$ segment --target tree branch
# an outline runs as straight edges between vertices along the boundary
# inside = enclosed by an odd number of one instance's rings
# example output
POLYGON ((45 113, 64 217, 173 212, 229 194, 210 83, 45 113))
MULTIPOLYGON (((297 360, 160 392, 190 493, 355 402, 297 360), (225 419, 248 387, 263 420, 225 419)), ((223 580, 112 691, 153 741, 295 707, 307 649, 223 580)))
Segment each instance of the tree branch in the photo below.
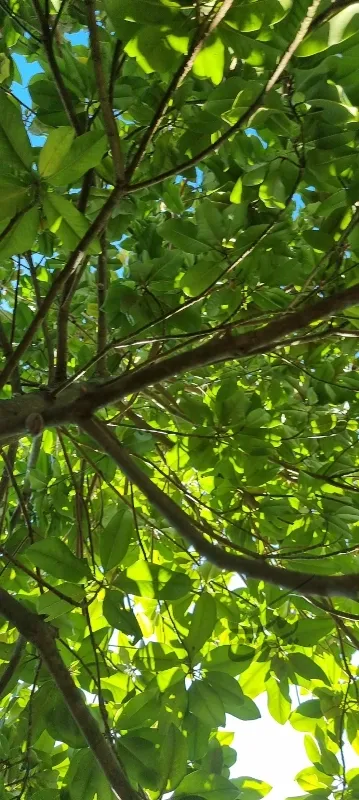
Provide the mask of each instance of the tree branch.
POLYGON ((359 304, 359 283, 342 292, 317 301, 312 305, 293 312, 285 313, 259 328, 234 336, 229 329, 225 334, 213 335, 206 343, 154 362, 149 362, 105 383, 71 384, 57 393, 35 392, 7 400, 0 400, 0 442, 9 441, 10 437, 28 435, 26 420, 31 413, 38 413, 42 418, 44 427, 57 427, 63 424, 76 422, 79 415, 83 417, 89 416, 95 411, 120 400, 132 393, 144 390, 149 386, 192 369, 214 364, 226 360, 241 359, 251 355, 269 352, 279 343, 286 347, 285 336, 316 322, 332 316, 352 305, 359 304))
POLYGON ((104 124, 113 160, 115 175, 117 182, 122 182, 124 178, 124 165, 119 134, 116 121, 109 98, 103 67, 102 61, 100 44, 96 19, 95 6, 93 0, 86 0, 88 25, 89 29, 91 50, 100 104, 103 116, 104 124))
POLYGON ((160 124, 171 100, 175 92, 179 87, 192 68, 195 60, 209 36, 213 33, 230 9, 233 4, 234 0, 223 0, 221 5, 212 18, 205 18, 196 33, 187 54, 175 73, 172 78, 166 90, 149 126, 145 132, 142 138, 138 148, 126 172, 126 179, 130 180, 142 160, 147 148, 160 124))
POLYGON ((283 73, 295 52, 306 36, 310 27, 313 22, 316 12, 322 0, 313 0, 313 1, 299 27, 297 34, 281 58, 280 62, 267 83, 266 88, 266 92, 269 92, 274 86, 279 78, 283 73))
MULTIPOLYGON (((54 375, 54 350, 48 326, 45 318, 42 324, 42 328, 48 357, 49 371, 48 383, 51 385, 54 375)), ((39 283, 36 272, 36 270, 30 250, 25 256, 26 259, 29 266, 30 273, 32 280, 36 299, 37 309, 41 308, 41 297, 39 283)))
POLYGON ((314 30, 320 27, 331 19, 335 16, 342 10, 352 5, 353 5, 353 0, 334 0, 325 11, 322 12, 312 21, 308 31, 308 35, 314 30))
POLYGON ((8 685, 12 679, 20 662, 22 655, 26 645, 26 638, 20 635, 16 642, 9 662, 5 668, 0 678, 0 700, 2 696, 3 696, 8 685))
MULTIPOLYGON (((291 334, 311 324, 332 316, 350 306, 359 303, 359 284, 355 284, 347 290, 320 300, 312 305, 290 313, 285 313, 262 327, 234 336, 229 331, 224 334, 212 336, 209 341, 192 349, 141 366, 101 386, 100 392, 95 388, 87 393, 82 406, 90 413, 112 402, 123 398, 127 395, 141 390, 155 383, 189 370, 229 359, 242 358, 252 355, 271 351, 286 335, 291 334)), ((285 341, 280 343, 285 345, 285 341)))
MULTIPOLYGON (((3 351, 5 357, 8 361, 13 353, 13 348, 0 319, 0 345, 3 351)), ((11 386, 13 393, 21 394, 22 388, 19 371, 17 367, 13 372, 12 377, 11 386)))
POLYGON ((70 256, 64 268, 55 278, 48 292, 19 344, 12 354, 9 358, 3 370, 0 374, 0 389, 6 384, 16 366, 27 349, 46 316, 55 298, 69 276, 77 270, 81 265, 86 254, 87 249, 95 237, 100 233, 110 217, 113 209, 122 195, 124 190, 117 185, 113 190, 108 199, 70 256))
POLYGON ((111 747, 101 732, 97 722, 85 704, 82 693, 75 684, 61 657, 56 645, 54 628, 49 625, 38 615, 29 610, 21 603, 6 591, 0 587, 0 613, 15 627, 23 637, 34 645, 61 693, 67 706, 109 782, 117 798, 121 800, 138 800, 138 795, 129 783, 111 747))
POLYGON ((290 570, 275 566, 257 559, 252 559, 228 552, 210 542, 201 534, 188 515, 145 474, 118 441, 108 430, 105 424, 95 419, 86 419, 78 418, 78 424, 86 433, 94 439, 102 451, 112 458, 129 480, 137 486, 151 504, 155 506, 180 535, 196 548, 197 552, 219 568, 228 570, 253 579, 266 582, 289 590, 294 593, 306 596, 318 595, 326 597, 333 596, 341 596, 359 601, 359 573, 339 576, 325 576, 290 570))
MULTIPOLYGON (((97 353, 99 354, 106 350, 107 338, 107 317, 104 305, 106 299, 108 279, 107 278, 107 243, 106 232, 104 231, 101 236, 101 251, 98 258, 97 275, 97 288, 98 310, 97 345, 97 353)), ((103 377, 106 375, 106 355, 104 355, 98 360, 97 370, 99 375, 103 377)))
POLYGON ((55 383, 56 385, 65 381, 67 377, 68 351, 68 326, 71 302, 80 280, 87 265, 88 258, 84 258, 83 262, 76 272, 71 274, 67 280, 64 286, 60 302, 57 323, 57 355, 55 373, 55 383))
MULTIPOLYGON (((42 434, 34 438, 32 442, 28 457, 24 482, 20 495, 18 498, 18 504, 11 515, 10 524, 10 529, 13 530, 20 516, 23 506, 27 515, 27 504, 31 498, 32 490, 30 478, 31 470, 35 468, 41 451, 42 443, 42 434)), ((9 477, 12 473, 14 467, 8 457, 6 463, 9 477)))
POLYGON ((35 11, 38 18, 42 35, 42 41, 53 76, 56 87, 66 113, 71 124, 78 135, 83 133, 82 127, 73 106, 71 96, 65 84, 54 54, 52 34, 45 15, 41 7, 39 0, 32 0, 35 11))
MULTIPOLYGON (((65 283, 63 289, 58 312, 57 327, 56 367, 54 371, 55 385, 66 381, 67 375, 68 349, 68 326, 71 302, 87 264, 87 259, 84 260, 80 268, 74 273, 70 274, 65 283)), ((77 206, 78 210, 85 215, 92 185, 94 181, 94 170, 92 167, 84 176, 77 206)))
MULTIPOLYGON (((3 471, 0 481, 0 505, 4 505, 5 499, 10 479, 8 469, 5 465, 3 471)), ((18 448, 18 442, 16 441, 11 443, 7 451, 8 463, 13 471, 18 448)))

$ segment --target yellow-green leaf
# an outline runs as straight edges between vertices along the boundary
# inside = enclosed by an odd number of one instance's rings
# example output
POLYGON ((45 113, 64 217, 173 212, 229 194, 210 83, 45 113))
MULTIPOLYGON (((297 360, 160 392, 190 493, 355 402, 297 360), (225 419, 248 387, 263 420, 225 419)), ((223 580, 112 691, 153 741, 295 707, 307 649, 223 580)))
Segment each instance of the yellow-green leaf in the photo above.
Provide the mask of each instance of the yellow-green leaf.
POLYGON ((75 135, 74 129, 64 126, 50 131, 49 135, 45 144, 41 150, 39 158, 39 171, 41 176, 45 178, 50 176, 56 173, 60 167, 61 163, 69 150, 75 135))

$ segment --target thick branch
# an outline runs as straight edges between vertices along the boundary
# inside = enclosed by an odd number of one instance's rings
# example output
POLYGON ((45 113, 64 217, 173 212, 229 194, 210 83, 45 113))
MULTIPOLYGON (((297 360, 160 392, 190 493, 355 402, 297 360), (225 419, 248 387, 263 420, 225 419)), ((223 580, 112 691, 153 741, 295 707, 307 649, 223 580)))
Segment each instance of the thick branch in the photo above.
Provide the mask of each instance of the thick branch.
POLYGON ((355 284, 347 290, 320 300, 299 310, 284 314, 258 329, 235 336, 229 331, 224 335, 214 335, 204 344, 158 361, 148 363, 105 383, 72 384, 55 396, 45 392, 35 392, 7 400, 0 400, 0 441, 4 442, 15 436, 21 436, 27 433, 26 419, 32 412, 42 415, 44 427, 58 426, 76 421, 79 415, 84 417, 135 392, 142 391, 149 386, 187 371, 226 360, 241 359, 254 354, 265 353, 274 349, 279 342, 282 347, 286 345, 285 336, 334 315, 350 306, 359 303, 359 284, 355 284))
POLYGON ((118 182, 123 181, 124 175, 124 167, 119 134, 116 121, 110 101, 103 68, 98 30, 96 19, 95 6, 93 0, 86 0, 88 24, 90 37, 90 43, 97 87, 105 128, 113 160, 115 175, 118 182))
POLYGON ((260 328, 235 336, 229 332, 224 335, 217 335, 197 347, 163 359, 156 363, 152 362, 129 372, 115 380, 109 382, 101 387, 101 393, 96 389, 87 393, 88 406, 84 400, 83 408, 93 411, 134 392, 140 391, 155 383, 189 370, 229 359, 243 358, 253 354, 264 353, 273 349, 279 341, 285 345, 281 340, 286 336, 308 326, 312 323, 333 316, 346 308, 359 302, 359 284, 355 284, 347 290, 320 300, 297 311, 284 314, 260 328))
POLYGON ((136 485, 145 496, 160 512, 180 535, 196 548, 197 552, 219 568, 228 570, 253 579, 266 582, 289 590, 294 593, 306 596, 318 595, 326 597, 333 596, 341 596, 359 601, 359 573, 339 576, 325 576, 290 570, 275 566, 257 559, 253 559, 230 553, 211 543, 199 532, 189 516, 146 475, 113 435, 109 431, 104 423, 93 419, 79 419, 79 426, 93 438, 101 449, 114 460, 126 477, 136 485))
POLYGON ((101 732, 97 722, 86 705, 82 694, 75 684, 57 649, 54 630, 38 615, 30 611, 4 589, 0 588, 0 613, 18 630, 22 637, 31 642, 37 649, 43 661, 46 665, 71 713, 108 780, 117 798, 124 800, 137 800, 138 796, 129 783, 111 747, 101 732))

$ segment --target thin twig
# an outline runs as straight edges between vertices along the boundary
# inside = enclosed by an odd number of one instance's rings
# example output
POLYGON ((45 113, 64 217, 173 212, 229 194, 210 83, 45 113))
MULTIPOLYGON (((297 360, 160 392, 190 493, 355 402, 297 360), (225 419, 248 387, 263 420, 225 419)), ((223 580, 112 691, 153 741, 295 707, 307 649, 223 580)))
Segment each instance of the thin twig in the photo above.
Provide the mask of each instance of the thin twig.
POLYGON ((65 7, 68 0, 61 0, 61 2, 53 23, 51 31, 51 37, 53 38, 56 32, 57 27, 59 23, 63 12, 65 7))
POLYGON ((195 35, 187 53, 184 59, 173 76, 148 128, 144 134, 137 150, 126 172, 126 177, 128 181, 132 178, 144 155, 149 144, 162 121, 163 117, 174 94, 193 67, 194 62, 208 38, 216 29, 232 6, 235 0, 224 0, 212 18, 209 19, 205 18, 195 35))
POLYGON ((18 500, 18 504, 21 510, 28 532, 29 539, 32 544, 34 541, 34 533, 31 522, 28 512, 27 505, 22 492, 19 487, 12 468, 11 462, 9 461, 8 454, 4 452, 4 450, 0 448, 0 454, 3 459, 7 469, 11 483, 15 491, 18 500))
POLYGON ((22 18, 15 13, 8 3, 4 0, 0 0, 0 6, 5 12, 7 14, 12 18, 19 27, 33 39, 41 45, 41 38, 35 34, 24 23, 22 18))
MULTIPOLYGON (((101 247, 101 251, 98 257, 97 276, 97 289, 98 311, 97 342, 97 353, 99 354, 106 350, 107 340, 107 316, 104 307, 107 294, 107 286, 108 282, 107 273, 107 239, 105 230, 101 235, 100 239, 101 247)), ((106 355, 98 360, 97 368, 98 374, 103 377, 107 374, 106 355)))
POLYGON ((116 181, 122 184, 124 176, 124 165, 119 134, 115 117, 111 106, 103 68, 100 44, 96 19, 96 12, 93 0, 86 0, 88 24, 90 39, 90 44, 97 87, 105 128, 112 156, 116 181))
POLYGON ((33 706, 33 702, 37 686, 38 679, 42 664, 42 660, 40 658, 37 665, 28 703, 28 711, 27 734, 26 739, 25 762, 26 765, 22 783, 22 787, 20 792, 19 799, 20 800, 24 797, 29 778, 31 766, 30 757, 30 752, 32 737, 33 706))
MULTIPOLYGON (((31 470, 35 468, 41 450, 42 442, 42 434, 33 438, 27 462, 25 477, 21 493, 24 507, 26 508, 31 496, 32 491, 30 477, 31 470)), ((10 525, 10 529, 13 530, 23 509, 19 501, 11 516, 10 525)))
POLYGON ((5 668, 0 678, 0 700, 3 695, 14 675, 19 664, 26 645, 26 640, 23 636, 19 635, 10 658, 9 662, 5 668))
POLYGON ((10 345, 12 349, 15 336, 16 324, 16 320, 18 305, 19 290, 21 273, 21 262, 18 256, 18 265, 17 270, 15 290, 12 320, 10 338, 10 345))
MULTIPOLYGON (((8 359, 12 356, 13 350, 12 346, 8 338, 2 323, 0 319, 0 347, 2 348, 5 358, 8 359)), ((12 391, 15 393, 21 394, 22 390, 20 376, 18 368, 16 368, 13 373, 11 383, 12 391)))
POLYGON ((32 0, 35 11, 38 18, 40 27, 42 34, 42 41, 52 73, 56 87, 66 113, 71 124, 78 135, 83 132, 82 127, 73 105, 71 94, 65 84, 54 53, 52 35, 46 16, 43 11, 39 0, 32 0))
POLYGON ((122 42, 120 40, 116 40, 111 66, 108 94, 110 107, 113 108, 115 84, 123 64, 126 57, 126 54, 122 52, 122 42), (123 54, 120 60, 121 53, 123 54))
POLYGON ((23 572, 38 584, 39 588, 46 588, 60 599, 72 606, 77 608, 81 607, 81 604, 65 594, 59 589, 53 586, 38 574, 34 573, 20 561, 2 547, 0 547, 0 556, 6 559, 10 563, 23 572))
MULTIPOLYGON (((293 41, 281 58, 279 63, 272 75, 260 91, 255 99, 235 124, 231 126, 215 141, 191 158, 184 162, 168 170, 153 177, 128 186, 127 191, 132 192, 152 186, 178 174, 181 174, 193 166, 195 166, 217 149, 235 133, 248 123, 252 116, 259 108, 266 94, 271 90, 286 68, 294 53, 305 37, 312 21, 315 13, 320 4, 320 0, 315 0, 309 9, 293 41)), ((131 170, 130 175, 134 174, 131 163, 131 170)))
POLYGON ((67 375, 68 353, 68 326, 71 303, 73 297, 76 291, 88 262, 86 257, 82 264, 74 274, 70 275, 65 284, 62 294, 59 307, 57 322, 57 345, 56 350, 57 356, 54 376, 56 385, 66 380, 67 375))
POLYGON ((72 273, 76 272, 83 262, 88 248, 93 240, 102 230, 108 221, 117 203, 122 195, 123 191, 120 187, 115 187, 104 205, 91 225, 69 257, 68 261, 62 271, 58 273, 42 303, 19 344, 12 354, 0 375, 0 388, 3 387, 11 376, 14 369, 31 343, 34 336, 41 325, 53 303, 58 293, 64 285, 67 279, 72 273))
MULTIPOLYGON (((45 318, 42 324, 42 329, 47 352, 49 369, 48 370, 49 374, 48 381, 49 385, 52 385, 54 376, 54 350, 48 324, 45 318)), ((30 273, 34 288, 36 300, 37 308, 41 308, 41 302, 42 304, 40 289, 35 266, 33 260, 31 251, 30 251, 24 255, 29 266, 30 273)))

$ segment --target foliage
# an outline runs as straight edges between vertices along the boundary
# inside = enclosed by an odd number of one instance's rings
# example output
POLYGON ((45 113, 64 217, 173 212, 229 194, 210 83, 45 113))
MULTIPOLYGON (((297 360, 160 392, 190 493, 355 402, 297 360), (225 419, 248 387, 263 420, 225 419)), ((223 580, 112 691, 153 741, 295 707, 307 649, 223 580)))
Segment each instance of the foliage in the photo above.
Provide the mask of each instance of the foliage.
POLYGON ((358 668, 351 659, 357 649, 359 528, 358 437, 359 389, 357 343, 359 332, 359 4, 340 0, 218 0, 0 0, 0 344, 2 351, 0 440, 4 466, 1 480, 0 799, 109 800, 113 797, 158 799, 169 791, 175 800, 259 800, 271 790, 258 776, 238 776, 232 733, 224 729, 227 712, 249 723, 260 716, 255 699, 266 691, 270 716, 304 733, 306 751, 313 766, 296 775, 304 798, 352 800, 359 797, 359 769, 345 770, 344 741, 359 754, 358 668), (27 96, 18 86, 30 76, 27 96))

